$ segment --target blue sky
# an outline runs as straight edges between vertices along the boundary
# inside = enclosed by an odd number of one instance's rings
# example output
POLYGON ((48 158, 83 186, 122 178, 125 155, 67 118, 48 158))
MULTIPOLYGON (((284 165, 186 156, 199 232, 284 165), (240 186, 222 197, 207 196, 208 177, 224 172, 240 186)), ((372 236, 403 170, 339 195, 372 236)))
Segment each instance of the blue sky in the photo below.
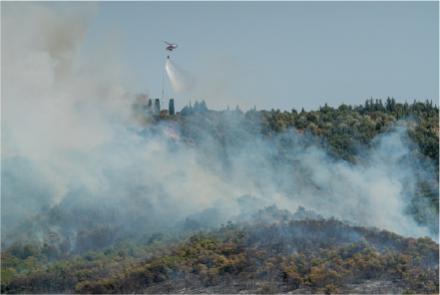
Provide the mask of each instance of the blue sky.
POLYGON ((166 96, 175 96, 178 109, 190 100, 205 99, 209 107, 218 109, 238 105, 245 110, 255 105, 259 109, 279 108, 289 110, 293 108, 313 109, 325 103, 336 106, 342 103, 359 104, 369 97, 380 98, 392 96, 399 100, 428 99, 439 101, 438 73, 439 57, 438 2, 432 2, 128 2, 106 2, 101 4, 88 32, 85 45, 88 49, 107 44, 117 47, 119 61, 136 77, 131 82, 135 92, 148 92, 151 97, 160 97, 165 54, 163 39, 178 43, 179 47, 172 57, 175 63, 192 75, 196 82, 193 91, 185 94, 174 94, 167 83, 166 96))

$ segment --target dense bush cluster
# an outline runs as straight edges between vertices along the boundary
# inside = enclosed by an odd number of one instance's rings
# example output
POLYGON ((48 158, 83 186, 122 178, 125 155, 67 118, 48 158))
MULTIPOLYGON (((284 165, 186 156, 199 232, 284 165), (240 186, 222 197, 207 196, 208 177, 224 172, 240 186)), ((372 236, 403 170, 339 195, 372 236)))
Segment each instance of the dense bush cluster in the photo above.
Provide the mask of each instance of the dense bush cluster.
MULTIPOLYGON (((184 107, 177 118, 182 120, 184 124, 193 120, 201 120, 203 124, 199 124, 201 130, 208 130, 222 138, 222 129, 229 128, 227 123, 219 119, 228 116, 231 121, 240 121, 245 128, 267 136, 284 131, 290 128, 320 136, 333 154, 346 160, 355 161, 359 145, 368 145, 376 135, 387 130, 391 125, 399 120, 405 121, 411 137, 417 142, 422 153, 438 164, 439 144, 439 109, 432 101, 407 103, 398 103, 392 98, 387 98, 385 102, 380 99, 368 99, 364 105, 354 106, 342 104, 337 109, 326 105, 315 111, 294 110, 288 111, 273 110, 269 111, 257 111, 253 109, 243 113, 238 108, 232 111, 209 111, 204 102, 184 107)), ((196 133, 188 130, 188 134, 196 133)))
POLYGON ((125 244, 56 262, 35 264, 44 254, 22 249, 29 252, 19 254, 9 251, 2 254, 2 292, 12 293, 33 292, 43 293, 62 292, 101 293, 123 293, 146 292, 150 293, 177 292, 224 292, 235 293, 243 290, 250 293, 276 293, 293 291, 326 293, 353 292, 355 288, 373 282, 379 285, 371 292, 378 293, 403 292, 428 293, 438 293, 438 244, 427 238, 405 238, 389 232, 374 229, 350 226, 337 220, 314 219, 292 220, 281 219, 272 223, 258 222, 235 224, 229 224, 216 230, 191 235, 181 242, 171 243, 156 241, 148 246, 140 246, 125 244))

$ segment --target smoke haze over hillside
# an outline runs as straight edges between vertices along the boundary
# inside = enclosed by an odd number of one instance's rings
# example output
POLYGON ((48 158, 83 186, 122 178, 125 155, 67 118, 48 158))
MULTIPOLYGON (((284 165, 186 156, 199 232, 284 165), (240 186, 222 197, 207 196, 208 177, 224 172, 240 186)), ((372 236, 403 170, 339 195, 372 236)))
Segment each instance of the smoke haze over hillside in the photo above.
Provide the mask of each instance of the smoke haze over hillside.
MULTIPOLYGON (((185 139, 178 123, 164 123, 144 128, 133 117, 131 106, 135 99, 126 86, 130 77, 114 60, 98 65, 81 55, 80 49, 89 24, 93 19, 94 6, 67 4, 75 10, 63 9, 64 5, 18 4, 3 4, 2 147, 2 240, 6 242, 26 222, 37 216, 43 216, 55 206, 67 214, 61 223, 33 223, 35 236, 44 230, 74 234, 81 225, 105 222, 122 232, 137 230, 154 232, 156 228, 167 228, 189 216, 201 214, 207 223, 220 224, 247 212, 273 205, 293 211, 299 206, 304 206, 328 217, 332 216, 360 225, 373 226, 410 236, 437 235, 426 226, 420 226, 406 211, 410 196, 416 192, 416 181, 431 171, 430 163, 415 159, 409 147, 412 143, 408 137, 403 123, 377 138, 369 149, 365 148, 364 157, 358 165, 335 159, 315 143, 315 137, 291 130, 268 140, 244 127, 240 116, 234 113, 223 113, 220 118, 225 125, 225 139, 222 146, 214 135, 199 131, 196 143, 185 139), (74 221, 80 211, 93 213, 84 221, 74 221)), ((190 122, 196 131, 200 122, 190 122)), ((435 213, 427 212, 435 224, 435 213)))

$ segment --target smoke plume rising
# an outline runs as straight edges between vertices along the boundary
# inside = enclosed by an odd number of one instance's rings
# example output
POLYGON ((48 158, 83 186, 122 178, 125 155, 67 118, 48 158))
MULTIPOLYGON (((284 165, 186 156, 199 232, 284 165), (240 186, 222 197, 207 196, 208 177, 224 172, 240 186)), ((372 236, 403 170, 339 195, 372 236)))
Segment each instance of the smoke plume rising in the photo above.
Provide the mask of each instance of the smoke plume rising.
MULTIPOLYGON (((130 77, 124 73, 115 77, 105 75, 120 67, 107 62, 91 69, 89 60, 78 52, 93 15, 86 4, 67 4, 76 9, 66 11, 53 4, 4 4, 3 65, 2 200, 2 242, 9 243, 31 228, 36 239, 40 239, 47 232, 55 232, 74 238, 81 229, 105 224, 119 234, 144 234, 171 227, 188 217, 200 218, 208 224, 217 225, 247 212, 273 205, 293 211, 300 205, 314 210, 326 217, 333 216, 359 225, 374 226, 410 236, 432 235, 427 227, 418 225, 405 211, 410 195, 416 191, 416 179, 428 171, 429 165, 415 160, 411 154, 405 128, 400 126, 377 138, 371 149, 365 148, 365 160, 357 165, 334 159, 316 144, 314 137, 291 130, 270 139, 264 138, 244 125, 242 113, 224 112, 217 119, 223 124, 224 136, 222 142, 206 129, 201 128, 203 118, 195 116, 185 126, 194 140, 187 139, 178 123, 164 123, 143 128, 132 118, 131 107, 134 99, 120 77, 130 77)), ((189 86, 169 59, 166 64, 167 73, 176 91, 184 91, 189 86)))

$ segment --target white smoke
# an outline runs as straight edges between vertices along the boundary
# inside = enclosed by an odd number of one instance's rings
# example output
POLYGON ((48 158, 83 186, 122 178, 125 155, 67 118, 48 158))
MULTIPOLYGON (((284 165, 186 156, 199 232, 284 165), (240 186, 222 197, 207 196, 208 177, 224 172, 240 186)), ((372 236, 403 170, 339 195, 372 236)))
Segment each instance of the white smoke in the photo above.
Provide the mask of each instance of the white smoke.
MULTIPOLYGON (((274 204, 293 211, 300 205, 313 209, 326 216, 334 216, 357 224, 388 229, 404 235, 419 236, 428 234, 427 228, 418 225, 405 211, 408 200, 407 195, 414 193, 416 174, 424 170, 414 162, 401 160, 411 156, 401 128, 378 138, 374 148, 367 152, 365 164, 356 166, 330 158, 324 150, 314 145, 306 145, 307 137, 292 131, 270 139, 262 139, 247 131, 240 120, 223 116, 225 134, 228 139, 223 150, 213 134, 200 132, 198 145, 191 145, 179 139, 180 126, 171 124, 140 130, 131 119, 130 107, 133 100, 124 83, 130 77, 125 73, 114 76, 107 73, 119 73, 119 65, 106 62, 90 68, 93 61, 78 53, 87 31, 88 22, 93 18, 88 4, 3 3, 4 24, 3 28, 2 123, 2 236, 12 232, 15 238, 19 233, 17 226, 57 205, 67 208, 95 209, 103 214, 115 213, 107 221, 143 232, 163 226, 169 226, 189 215, 215 208, 221 213, 220 223, 241 213, 240 198, 249 194, 257 200, 253 204, 255 210, 274 204), (298 143, 285 152, 290 162, 272 163, 278 147, 285 140, 298 143)), ((190 85, 171 61, 167 61, 166 70, 176 91, 184 91, 190 85)), ((202 122, 189 122, 190 130, 196 133, 202 122)), ((93 222, 103 222, 97 216, 93 215, 93 222)))
MULTIPOLYGON (((8 195, 10 184, 6 180, 2 188, 2 228, 7 225, 8 215, 13 219, 33 216, 42 207, 61 201, 69 190, 72 179, 91 188, 98 185, 95 177, 85 174, 85 166, 76 164, 72 157, 86 155, 117 135, 115 126, 129 119, 131 101, 127 99, 118 66, 108 61, 101 63, 95 59, 87 59, 79 53, 90 22, 96 13, 96 4, 84 3, 79 4, 67 3, 62 4, 46 3, 2 3, 2 133, 2 163, 7 180, 8 164, 11 160, 16 159, 30 163, 34 175, 29 175, 29 182, 38 184, 41 180, 52 194, 44 196, 44 200, 51 199, 50 204, 29 201, 22 199, 20 204, 20 193, 12 191, 8 195), (18 216, 7 207, 11 205, 18 205, 24 213, 18 216)), ((33 186, 27 187, 28 183, 23 183, 23 191, 32 190, 33 186)), ((99 48, 100 54, 105 54, 104 48, 99 48)), ((34 197, 27 191, 30 199, 34 197)))
POLYGON ((175 93, 180 94, 186 93, 192 90, 194 86, 194 78, 187 72, 178 66, 172 61, 168 57, 165 64, 165 69, 170 82, 173 89, 175 93))

